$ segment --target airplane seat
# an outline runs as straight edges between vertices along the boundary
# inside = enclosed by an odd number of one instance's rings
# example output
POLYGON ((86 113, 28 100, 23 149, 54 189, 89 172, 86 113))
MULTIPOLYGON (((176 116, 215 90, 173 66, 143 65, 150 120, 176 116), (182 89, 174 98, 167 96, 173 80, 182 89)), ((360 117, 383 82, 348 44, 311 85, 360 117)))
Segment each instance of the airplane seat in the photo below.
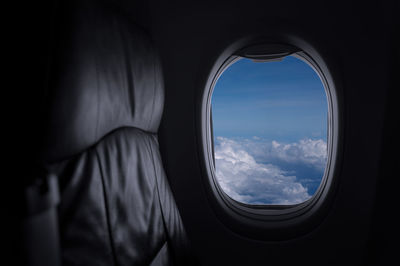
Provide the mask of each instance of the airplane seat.
POLYGON ((158 127, 162 116, 164 95, 163 81, 160 62, 153 44, 144 31, 111 7, 89 1, 78 1, 77 6, 71 4, 63 13, 60 34, 57 38, 54 60, 51 66, 48 97, 49 105, 44 147, 42 157, 48 171, 58 176, 60 199, 58 214, 62 265, 189 265, 193 262, 189 251, 188 242, 181 218, 162 165, 157 138, 158 127))

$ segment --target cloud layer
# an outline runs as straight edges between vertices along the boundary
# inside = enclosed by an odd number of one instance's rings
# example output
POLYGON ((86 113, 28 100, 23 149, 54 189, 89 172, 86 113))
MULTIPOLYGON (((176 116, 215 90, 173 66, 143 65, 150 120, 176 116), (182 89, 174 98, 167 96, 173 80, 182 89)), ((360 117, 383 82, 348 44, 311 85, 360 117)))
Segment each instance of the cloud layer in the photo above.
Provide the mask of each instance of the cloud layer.
POLYGON ((241 140, 236 140, 220 137, 218 137, 215 144, 215 157, 217 178, 221 187, 229 196, 238 201, 250 204, 278 204, 283 205, 300 203, 305 201, 311 197, 306 186, 300 182, 293 170, 285 170, 281 165, 303 165, 313 168, 322 173, 319 178, 321 178, 326 164, 326 143, 322 140, 317 140, 305 139, 295 143, 286 144, 278 143, 277 141, 267 142, 258 138, 241 140))

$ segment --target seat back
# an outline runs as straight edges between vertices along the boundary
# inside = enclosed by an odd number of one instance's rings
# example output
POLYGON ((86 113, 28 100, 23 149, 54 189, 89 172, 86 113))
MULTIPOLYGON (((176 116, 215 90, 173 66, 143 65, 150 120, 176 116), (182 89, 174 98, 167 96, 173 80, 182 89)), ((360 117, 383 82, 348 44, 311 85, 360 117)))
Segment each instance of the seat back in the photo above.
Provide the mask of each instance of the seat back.
POLYGON ((162 165, 157 139, 157 131, 162 116, 164 92, 160 62, 153 45, 146 33, 113 8, 94 1, 77 1, 64 9, 64 16, 51 73, 47 127, 42 157, 48 171, 58 176, 61 200, 58 209, 62 261, 64 265, 163 265, 178 264, 187 265, 190 259, 185 231, 162 165))

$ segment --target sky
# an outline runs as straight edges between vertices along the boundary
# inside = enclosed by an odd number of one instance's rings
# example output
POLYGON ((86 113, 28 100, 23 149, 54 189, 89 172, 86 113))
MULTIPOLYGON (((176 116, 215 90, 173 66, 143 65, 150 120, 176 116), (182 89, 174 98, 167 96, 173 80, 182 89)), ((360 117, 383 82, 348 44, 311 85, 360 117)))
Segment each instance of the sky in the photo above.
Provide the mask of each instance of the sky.
POLYGON ((212 109, 215 158, 217 179, 220 185, 227 195, 240 202, 251 204, 271 204, 284 205, 300 203, 305 201, 313 195, 321 182, 326 164, 327 152, 327 101, 323 85, 315 71, 303 61, 291 56, 289 56, 278 62, 255 63, 248 59, 241 59, 226 69, 217 82, 211 99, 212 109))

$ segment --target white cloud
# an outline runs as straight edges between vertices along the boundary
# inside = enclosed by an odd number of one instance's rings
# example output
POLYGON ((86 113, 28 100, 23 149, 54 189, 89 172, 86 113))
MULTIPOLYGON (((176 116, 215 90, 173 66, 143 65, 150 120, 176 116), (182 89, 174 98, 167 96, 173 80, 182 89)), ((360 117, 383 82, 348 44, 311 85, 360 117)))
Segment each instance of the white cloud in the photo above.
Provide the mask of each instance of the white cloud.
POLYGON ((269 142, 264 142, 257 138, 250 140, 239 141, 226 138, 218 137, 215 147, 215 157, 217 178, 221 187, 229 196, 238 201, 246 203, 257 204, 293 204, 303 202, 311 197, 308 193, 307 188, 302 185, 293 174, 283 170, 275 164, 260 162, 283 161, 289 163, 299 163, 306 164, 319 169, 325 167, 326 155, 326 143, 321 140, 314 140, 308 139, 289 144, 282 144, 275 141, 269 142))
MULTIPOLYGON (((252 140, 247 139, 240 141, 235 141, 241 148, 245 150, 258 161, 266 162, 277 161, 281 161, 291 163, 300 163, 314 168, 320 170, 325 168, 327 157, 327 143, 321 139, 316 140, 308 139, 304 139, 294 143, 284 144, 276 141, 266 142, 259 138, 255 140, 254 136, 252 140)), ((224 139, 219 137, 218 142, 224 139)))
POLYGON ((320 139, 319 140, 305 139, 296 143, 286 144, 281 144, 276 141, 272 141, 272 149, 271 151, 273 155, 282 160, 289 162, 300 162, 314 167, 320 169, 324 169, 325 167, 327 156, 327 147, 326 142, 320 139))

